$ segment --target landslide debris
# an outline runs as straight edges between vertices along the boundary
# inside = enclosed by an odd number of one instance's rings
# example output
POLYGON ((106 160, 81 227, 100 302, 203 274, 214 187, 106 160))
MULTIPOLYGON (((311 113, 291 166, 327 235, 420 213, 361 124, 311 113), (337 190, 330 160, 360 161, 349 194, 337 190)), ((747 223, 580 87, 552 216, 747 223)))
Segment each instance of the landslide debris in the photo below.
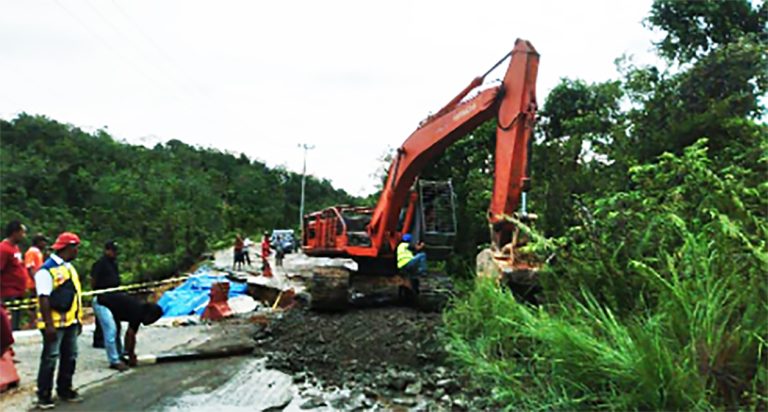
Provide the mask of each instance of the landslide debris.
MULTIPOLYGON (((467 391, 467 380, 448 364, 446 353, 438 337, 442 319, 440 313, 426 313, 403 307, 384 307, 349 311, 341 313, 320 313, 302 309, 295 309, 284 313, 284 317, 271 323, 255 333, 255 355, 267 357, 267 366, 293 375, 295 382, 309 384, 327 389, 338 388, 349 392, 351 398, 365 398, 385 408, 439 410, 463 409, 476 410, 488 408, 483 398, 467 391)), ((324 403, 322 399, 316 399, 311 405, 324 403)))

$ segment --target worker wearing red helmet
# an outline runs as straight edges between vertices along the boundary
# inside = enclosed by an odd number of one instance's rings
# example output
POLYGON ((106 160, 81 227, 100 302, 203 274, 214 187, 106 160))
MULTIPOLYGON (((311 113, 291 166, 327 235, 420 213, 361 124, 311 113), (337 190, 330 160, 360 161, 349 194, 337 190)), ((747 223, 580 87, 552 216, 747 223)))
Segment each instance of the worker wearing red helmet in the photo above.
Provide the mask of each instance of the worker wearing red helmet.
POLYGON ((37 327, 43 333, 43 347, 37 379, 38 409, 49 409, 55 406, 52 399, 53 379, 57 361, 59 365, 57 383, 57 393, 60 400, 71 402, 78 402, 82 400, 72 386, 77 356, 77 338, 81 331, 82 321, 82 313, 81 286, 79 276, 71 262, 77 257, 80 240, 76 233, 64 232, 59 235, 52 247, 54 251, 35 275, 35 279, 38 302, 37 327))

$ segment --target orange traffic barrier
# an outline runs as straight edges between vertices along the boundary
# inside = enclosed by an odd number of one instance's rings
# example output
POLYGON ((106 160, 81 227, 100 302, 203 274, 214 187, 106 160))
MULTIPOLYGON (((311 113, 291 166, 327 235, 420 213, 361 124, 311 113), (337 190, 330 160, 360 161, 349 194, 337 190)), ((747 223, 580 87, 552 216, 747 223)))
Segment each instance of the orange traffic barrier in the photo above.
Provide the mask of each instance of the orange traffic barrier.
POLYGON ((20 379, 14 364, 13 359, 12 350, 7 350, 0 358, 0 393, 18 385, 20 379))
POLYGON ((230 285, 226 282, 218 282, 212 284, 210 295, 210 301, 202 315, 202 319, 219 320, 233 315, 233 311, 228 304, 228 296, 230 285))
POLYGON ((271 267, 268 262, 265 259, 263 267, 262 276, 267 277, 273 277, 273 273, 272 272, 271 267))

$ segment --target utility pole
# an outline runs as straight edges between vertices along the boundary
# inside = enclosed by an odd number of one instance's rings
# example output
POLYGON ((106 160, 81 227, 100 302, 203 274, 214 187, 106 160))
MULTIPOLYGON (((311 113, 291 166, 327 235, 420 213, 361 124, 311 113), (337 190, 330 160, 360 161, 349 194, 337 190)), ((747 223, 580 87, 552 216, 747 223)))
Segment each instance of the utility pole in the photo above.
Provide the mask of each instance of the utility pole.
POLYGON ((307 151, 315 148, 314 145, 303 144, 299 144, 298 147, 304 149, 303 164, 301 186, 300 207, 299 216, 299 226, 300 230, 303 230, 304 200, 305 194, 306 164, 307 151))

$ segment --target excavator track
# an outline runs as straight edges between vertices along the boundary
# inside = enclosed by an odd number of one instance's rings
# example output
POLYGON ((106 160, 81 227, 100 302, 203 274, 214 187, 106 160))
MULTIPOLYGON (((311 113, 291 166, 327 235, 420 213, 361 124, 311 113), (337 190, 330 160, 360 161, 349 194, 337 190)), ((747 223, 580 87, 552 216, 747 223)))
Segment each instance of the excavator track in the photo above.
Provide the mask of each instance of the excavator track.
POLYGON ((351 271, 347 268, 343 266, 324 266, 314 268, 312 274, 312 278, 309 289, 310 295, 310 305, 311 309, 319 311, 342 311, 347 309, 349 305, 349 290, 351 271))
POLYGON ((454 293, 454 287, 452 279, 447 274, 438 272, 430 272, 426 276, 419 279, 419 293, 416 301, 416 305, 421 311, 428 312, 441 312, 448 304, 454 293))
POLYGON ((400 275, 370 275, 357 273, 344 266, 323 266, 314 269, 309 289, 310 297, 310 308, 317 311, 343 311, 352 308, 360 308, 393 305, 406 305, 415 307, 422 311, 429 312, 439 312, 447 305, 453 293, 453 284, 449 276, 441 273, 431 272, 426 276, 419 279, 419 294, 414 294, 410 280, 400 275))

